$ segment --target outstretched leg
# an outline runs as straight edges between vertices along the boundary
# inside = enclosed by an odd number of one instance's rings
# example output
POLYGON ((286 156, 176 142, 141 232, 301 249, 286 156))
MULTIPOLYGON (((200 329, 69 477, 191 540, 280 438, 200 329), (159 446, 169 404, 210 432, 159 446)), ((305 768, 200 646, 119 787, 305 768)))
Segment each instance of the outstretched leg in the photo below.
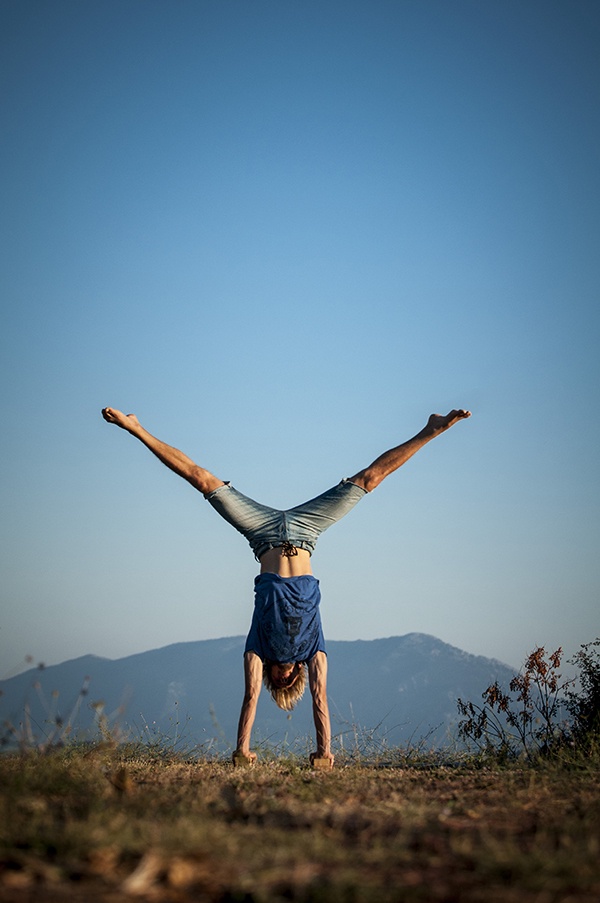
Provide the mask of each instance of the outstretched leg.
POLYGON ((117 425, 138 439, 163 463, 178 475, 185 479, 199 491, 206 495, 223 485, 223 481, 217 478, 211 473, 193 462, 187 455, 175 448, 170 446, 154 437, 146 430, 142 426, 135 415, 131 414, 127 415, 113 408, 106 408, 102 410, 102 415, 107 422, 117 425))
POLYGON ((453 410, 446 415, 432 414, 429 418, 426 426, 413 438, 382 454, 369 466, 349 479, 356 484, 370 492, 380 484, 384 478, 399 468, 426 444, 459 421, 471 416, 470 411, 462 410, 453 410))

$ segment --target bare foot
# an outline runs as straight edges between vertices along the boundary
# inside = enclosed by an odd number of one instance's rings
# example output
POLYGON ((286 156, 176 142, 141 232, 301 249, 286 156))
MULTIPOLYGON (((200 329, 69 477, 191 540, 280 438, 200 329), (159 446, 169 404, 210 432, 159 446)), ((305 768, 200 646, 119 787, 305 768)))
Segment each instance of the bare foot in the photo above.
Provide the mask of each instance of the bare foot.
POLYGON ((432 414, 428 420, 427 427, 435 433, 440 433, 448 429, 460 420, 465 419, 471 416, 471 412, 462 409, 450 411, 447 415, 432 414))
POLYGON ((102 416, 108 423, 112 423, 128 431, 132 431, 133 428, 140 426, 139 422, 134 414, 123 414, 122 412, 112 408, 107 407, 102 410, 102 416))

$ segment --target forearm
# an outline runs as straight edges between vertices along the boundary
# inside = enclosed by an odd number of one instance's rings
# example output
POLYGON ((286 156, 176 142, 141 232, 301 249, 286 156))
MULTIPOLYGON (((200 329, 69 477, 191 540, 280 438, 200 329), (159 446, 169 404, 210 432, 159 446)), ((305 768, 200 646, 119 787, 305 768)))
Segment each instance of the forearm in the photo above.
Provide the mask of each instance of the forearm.
POLYGON ((329 711, 327 699, 327 656, 322 652, 318 652, 308 663, 309 681, 313 707, 313 716, 316 734, 317 756, 330 756, 331 740, 331 731, 329 711))
POLYGON ((330 755, 331 749, 331 731, 329 711, 326 696, 324 699, 313 699, 313 713, 316 735, 317 756, 326 756, 330 755))
POLYGON ((251 733, 256 714, 257 704, 257 698, 248 697, 244 697, 238 726, 237 743, 237 751, 247 756, 250 751, 251 733))
POLYGON ((255 718, 262 682, 262 673, 263 669, 262 660, 253 652, 247 652, 244 657, 244 681, 245 689, 238 727, 237 746, 237 752, 241 753, 246 756, 250 756, 250 747, 251 733, 255 718))

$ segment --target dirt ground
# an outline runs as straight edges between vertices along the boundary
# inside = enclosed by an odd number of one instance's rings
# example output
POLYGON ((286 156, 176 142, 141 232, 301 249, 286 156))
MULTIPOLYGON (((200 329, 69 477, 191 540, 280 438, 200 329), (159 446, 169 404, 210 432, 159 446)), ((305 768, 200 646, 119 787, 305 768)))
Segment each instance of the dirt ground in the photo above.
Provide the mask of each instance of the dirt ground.
POLYGON ((383 767, 338 763, 331 773, 318 772, 298 761, 273 760, 247 768, 234 768, 228 762, 154 761, 104 751, 39 757, 0 757, 0 900, 4 903, 130 903, 133 899, 170 903, 240 901, 247 903, 364 903, 393 901, 445 903, 597 903, 600 899, 600 783, 594 767, 383 767))

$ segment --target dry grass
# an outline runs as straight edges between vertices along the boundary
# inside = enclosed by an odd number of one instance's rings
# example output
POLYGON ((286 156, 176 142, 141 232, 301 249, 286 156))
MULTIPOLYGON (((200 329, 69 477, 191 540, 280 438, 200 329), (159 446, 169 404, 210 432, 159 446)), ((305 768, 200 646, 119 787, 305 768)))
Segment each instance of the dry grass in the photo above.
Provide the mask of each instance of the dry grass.
POLYGON ((141 752, 98 747, 90 750, 72 749, 50 754, 0 757, 0 901, 41 903, 149 900, 161 903, 184 901, 308 901, 334 903, 405 901, 484 901, 488 903, 596 903, 600 898, 600 789, 596 771, 588 764, 539 768, 418 767, 375 767, 341 763, 330 773, 312 771, 300 759, 274 760, 246 769, 235 769, 227 762, 189 761, 174 757, 153 758, 141 752))

